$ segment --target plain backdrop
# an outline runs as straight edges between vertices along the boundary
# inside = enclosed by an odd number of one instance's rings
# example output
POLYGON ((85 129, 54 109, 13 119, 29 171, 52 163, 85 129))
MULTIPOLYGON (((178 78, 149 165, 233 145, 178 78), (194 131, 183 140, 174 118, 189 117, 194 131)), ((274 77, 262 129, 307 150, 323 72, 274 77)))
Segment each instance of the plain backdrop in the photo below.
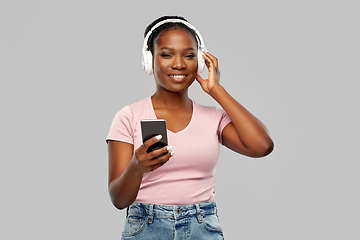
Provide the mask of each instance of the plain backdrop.
MULTIPOLYGON (((105 141, 111 122, 117 111, 126 105, 150 96, 155 90, 153 78, 143 74, 140 60, 144 29, 153 20, 164 15, 181 15, 188 19, 202 33, 207 49, 219 59, 222 86, 242 104, 266 124, 275 143, 274 153, 264 158, 254 159, 235 154, 223 146, 217 167, 216 188, 220 219, 226 239, 267 240, 317 240, 360 239, 359 140, 360 20, 357 1, 314 0, 292 1, 279 0, 271 1, 158 1, 32 0, 0 0, 0 104, 1 112, 0 191, 0 238, 21 240, 94 239, 120 239, 126 214, 112 206, 107 189, 107 146, 105 141)), ((216 102, 204 93, 195 81, 190 90, 190 97, 201 104, 217 106, 216 102)))

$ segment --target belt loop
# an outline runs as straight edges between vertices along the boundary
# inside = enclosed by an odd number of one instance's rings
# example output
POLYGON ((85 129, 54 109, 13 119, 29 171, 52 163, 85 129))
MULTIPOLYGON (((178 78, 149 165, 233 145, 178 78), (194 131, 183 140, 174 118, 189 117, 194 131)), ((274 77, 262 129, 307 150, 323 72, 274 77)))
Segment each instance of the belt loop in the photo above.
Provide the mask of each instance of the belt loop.
POLYGON ((203 219, 201 214, 200 211, 200 207, 198 203, 195 204, 197 212, 197 216, 199 223, 201 223, 203 219))
POLYGON ((150 204, 149 207, 149 216, 148 223, 150 223, 151 224, 153 220, 153 204, 150 204))
POLYGON ((173 207, 173 213, 175 221, 177 219, 176 212, 176 206, 173 207))

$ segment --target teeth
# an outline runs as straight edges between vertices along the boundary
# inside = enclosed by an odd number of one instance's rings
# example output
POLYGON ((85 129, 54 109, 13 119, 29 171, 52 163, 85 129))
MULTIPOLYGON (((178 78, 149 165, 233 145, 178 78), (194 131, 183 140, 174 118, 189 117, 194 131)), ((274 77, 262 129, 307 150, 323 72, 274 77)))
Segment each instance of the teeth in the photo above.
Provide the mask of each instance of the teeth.
POLYGON ((170 76, 176 78, 180 78, 178 79, 186 77, 186 75, 170 75, 170 76))

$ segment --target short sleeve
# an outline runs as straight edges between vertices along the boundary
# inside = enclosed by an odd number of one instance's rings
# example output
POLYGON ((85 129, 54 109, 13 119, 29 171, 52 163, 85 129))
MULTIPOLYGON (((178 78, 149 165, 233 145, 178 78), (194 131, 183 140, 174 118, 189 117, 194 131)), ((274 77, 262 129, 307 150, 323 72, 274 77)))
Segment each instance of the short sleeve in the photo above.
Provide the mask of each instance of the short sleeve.
POLYGON ((110 127, 110 128, 106 141, 107 143, 110 139, 111 140, 126 142, 132 144, 134 144, 134 136, 133 119, 133 115, 131 110, 129 106, 126 106, 117 113, 114 118, 110 127))
POLYGON ((231 121, 231 120, 229 116, 228 116, 224 110, 220 109, 217 111, 220 111, 222 113, 221 116, 218 127, 217 131, 218 139, 219 143, 222 144, 222 132, 226 125, 227 126, 231 121))

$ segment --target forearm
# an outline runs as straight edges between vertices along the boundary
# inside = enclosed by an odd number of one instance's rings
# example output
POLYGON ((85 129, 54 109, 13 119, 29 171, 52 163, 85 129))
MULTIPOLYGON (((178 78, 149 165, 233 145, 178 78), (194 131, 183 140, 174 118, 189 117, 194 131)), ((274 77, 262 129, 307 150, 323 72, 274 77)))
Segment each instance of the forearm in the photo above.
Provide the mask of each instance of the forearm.
POLYGON ((230 118, 235 128, 239 138, 245 147, 253 152, 261 152, 260 156, 261 155, 265 155, 272 151, 273 143, 270 137, 264 124, 253 115, 239 103, 220 85, 218 85, 211 90, 209 94, 218 102, 230 118))
POLYGON ((109 193, 112 201, 115 207, 119 209, 123 209, 131 205, 135 200, 137 196, 140 186, 142 179, 143 174, 137 173, 134 169, 131 160, 129 164, 123 173, 117 178, 110 182, 109 187, 109 193))

